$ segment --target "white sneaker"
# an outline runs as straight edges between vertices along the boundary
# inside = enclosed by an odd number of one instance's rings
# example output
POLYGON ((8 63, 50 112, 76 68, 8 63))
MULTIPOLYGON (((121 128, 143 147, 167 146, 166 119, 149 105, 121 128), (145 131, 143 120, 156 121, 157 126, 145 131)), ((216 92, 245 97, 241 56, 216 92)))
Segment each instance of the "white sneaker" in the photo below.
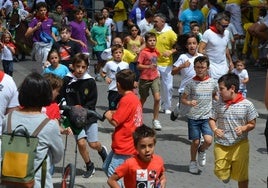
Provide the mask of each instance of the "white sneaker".
POLYGON ((189 168, 189 172, 195 174, 197 174, 199 170, 197 166, 197 162, 195 161, 190 161, 189 168))
POLYGON ((153 127, 155 130, 161 130, 162 128, 161 124, 159 120, 154 120, 152 121, 153 127))
POLYGON ((163 112, 166 114, 171 114, 173 112, 167 109, 163 112))
POLYGON ((203 152, 198 152, 198 162, 201 167, 205 166, 206 162, 206 152, 205 151, 203 152))

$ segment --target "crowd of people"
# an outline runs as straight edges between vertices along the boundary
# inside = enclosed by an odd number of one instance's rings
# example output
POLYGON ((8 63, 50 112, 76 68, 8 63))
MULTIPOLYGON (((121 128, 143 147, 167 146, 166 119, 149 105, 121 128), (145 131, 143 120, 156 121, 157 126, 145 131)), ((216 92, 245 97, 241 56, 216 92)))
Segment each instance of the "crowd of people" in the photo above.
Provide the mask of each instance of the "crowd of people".
MULTIPOLYGON (((1 92, 4 91, 0 96, 6 102, 1 107, 1 130, 6 131, 7 120, 5 115, 14 110, 12 128, 16 127, 15 123, 25 123, 30 119, 29 131, 47 116, 51 119, 47 129, 41 130, 38 157, 35 165, 40 164, 40 160, 47 152, 47 186, 52 187, 53 165, 61 159, 63 148, 60 134, 73 134, 86 167, 83 177, 89 179, 95 172, 94 163, 91 161, 87 145, 98 152, 103 161, 103 169, 108 177, 108 184, 112 187, 132 187, 142 183, 151 186, 165 188, 167 179, 165 175, 164 160, 153 152, 156 142, 155 132, 164 129, 159 118, 159 112, 166 114, 173 121, 182 116, 187 116, 189 138, 192 142, 190 149, 189 172, 195 174, 199 172, 198 166, 206 165, 206 151, 212 143, 214 137, 215 175, 226 184, 231 179, 238 181, 238 188, 247 188, 249 176, 248 170, 249 156, 248 132, 254 129, 258 114, 252 103, 246 99, 247 93, 246 85, 249 79, 244 58, 251 54, 246 46, 251 42, 250 49, 257 65, 261 61, 261 57, 268 45, 267 40, 268 16, 257 8, 265 8, 267 4, 260 4, 250 7, 255 13, 251 25, 243 21, 244 9, 250 6, 249 2, 238 2, 230 0, 220 3, 214 0, 210 0, 205 4, 196 0, 182 1, 178 14, 176 28, 171 24, 174 17, 166 1, 138 0, 132 4, 126 0, 117 0, 113 2, 106 2, 106 6, 91 17, 87 9, 75 1, 71 3, 58 1, 54 4, 41 1, 30 6, 18 0, 6 0, 2 6, 1 12, 2 16, 0 28, 1 40, 0 44, 2 65, 5 73, 0 72, 1 92), (107 83, 108 103, 104 116, 114 128, 110 154, 98 139, 98 126, 96 118, 90 117, 83 128, 74 128, 71 116, 67 127, 62 127, 60 120, 61 116, 58 101, 66 100, 67 105, 83 109, 95 110, 98 96, 98 89, 96 81, 107 83), (31 58, 40 64, 41 73, 32 73, 26 77, 18 91, 13 79, 13 61, 24 61, 32 44, 31 58), (151 91, 154 98, 152 124, 147 126, 143 124, 143 106, 151 91), (172 109, 173 87, 178 85, 179 98, 176 107, 172 109), (94 65, 94 75, 89 75, 90 59, 93 55, 97 59, 94 65), (181 83, 173 83, 173 76, 181 75, 181 83), (241 54, 238 48, 238 44, 244 39, 244 47, 241 54), (139 178, 140 173, 146 173, 148 178, 139 178), (47 138, 45 134, 54 135, 52 139, 47 138)), ((36 188, 40 183, 40 172, 36 172, 36 188)))

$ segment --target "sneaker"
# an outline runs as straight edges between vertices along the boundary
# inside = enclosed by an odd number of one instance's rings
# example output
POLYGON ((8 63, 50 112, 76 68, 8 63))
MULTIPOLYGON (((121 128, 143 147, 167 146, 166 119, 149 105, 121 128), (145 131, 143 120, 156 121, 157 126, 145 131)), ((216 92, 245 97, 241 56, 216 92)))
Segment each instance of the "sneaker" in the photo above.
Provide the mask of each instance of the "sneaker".
POLYGON ((93 176, 95 172, 95 169, 94 164, 92 161, 90 164, 86 166, 87 171, 81 176, 84 178, 88 178, 93 176))
POLYGON ((221 181, 226 184, 229 183, 230 179, 230 175, 227 179, 223 180, 221 181))
POLYGON ((171 111, 167 109, 163 112, 166 114, 171 114, 171 111))
POLYGON ((199 170, 197 166, 197 162, 195 161, 190 161, 189 168, 189 172, 195 174, 197 174, 199 170))
POLYGON ((162 128, 162 127, 159 120, 153 120, 152 125, 153 123, 153 128, 156 130, 161 130, 162 128))
POLYGON ((105 146, 102 146, 102 150, 99 152, 98 153, 101 157, 103 162, 104 162, 108 154, 107 149, 105 146))
POLYGON ((175 121, 177 119, 177 115, 176 117, 173 111, 172 111, 170 115, 170 119, 173 121, 175 121))
POLYGON ((203 152, 198 152, 198 162, 201 167, 203 167, 206 163, 206 152, 205 151, 203 152))

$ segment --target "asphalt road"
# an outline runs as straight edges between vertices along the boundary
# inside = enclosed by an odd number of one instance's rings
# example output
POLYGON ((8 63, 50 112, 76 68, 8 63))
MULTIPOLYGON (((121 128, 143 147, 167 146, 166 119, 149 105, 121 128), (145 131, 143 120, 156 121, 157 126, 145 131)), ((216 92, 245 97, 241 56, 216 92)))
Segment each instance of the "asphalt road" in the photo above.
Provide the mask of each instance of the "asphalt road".
MULTIPOLYGON (((200 168, 200 173, 197 175, 193 175, 188 172, 190 141, 188 140, 187 123, 183 118, 174 122, 169 119, 169 115, 161 113, 160 118, 163 127, 162 131, 157 132, 157 138, 156 153, 160 155, 164 158, 167 177, 167 188, 214 188, 218 187, 231 188, 237 187, 237 183, 231 180, 228 184, 224 184, 216 178, 213 172, 213 146, 211 146, 207 152, 207 163, 205 167, 200 168)), ((250 78, 248 86, 248 99, 252 101, 259 112, 259 116, 256 128, 249 133, 250 147, 250 161, 249 188, 267 188, 266 178, 268 175, 268 162, 265 139, 263 134, 265 125, 267 111, 264 106, 263 102, 264 94, 264 84, 266 72, 266 68, 262 67, 248 67, 250 78)), ((91 178, 85 179, 81 177, 84 169, 84 164, 79 154, 77 154, 77 162, 75 187, 82 188, 101 188, 108 187, 106 183, 107 178, 101 169, 102 162, 97 152, 90 149, 91 160, 95 163, 96 171, 95 175, 91 178)), ((14 78, 18 86, 27 74, 33 70, 41 71, 41 64, 30 61, 29 56, 27 61, 16 63, 14 65, 14 78)), ((112 128, 107 121, 99 123, 99 140, 110 149, 112 128)), ((103 82, 97 82, 99 96, 97 106, 97 111, 102 114, 107 108, 107 85, 103 82)), ((75 143, 73 137, 69 135, 65 164, 70 163, 75 163, 74 157, 75 155, 75 143)), ((152 109, 153 103, 151 95, 144 107, 144 124, 151 126, 152 116, 152 109)), ((62 167, 62 161, 56 165, 56 172, 54 175, 54 184, 56 188, 60 186, 62 167)), ((174 88, 173 105, 175 105, 178 98, 176 90, 180 79, 177 75, 174 79, 174 88)), ((62 140, 65 141, 65 135, 62 140)), ((93 70, 91 65, 90 70, 93 70)))

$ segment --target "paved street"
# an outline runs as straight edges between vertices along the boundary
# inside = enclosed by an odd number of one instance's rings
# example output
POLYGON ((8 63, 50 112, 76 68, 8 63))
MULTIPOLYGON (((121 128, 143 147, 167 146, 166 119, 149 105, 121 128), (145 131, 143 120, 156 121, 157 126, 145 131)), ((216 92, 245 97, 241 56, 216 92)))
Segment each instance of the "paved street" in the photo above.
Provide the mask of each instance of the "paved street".
MULTIPOLYGON (((188 172, 190 142, 188 139, 187 125, 184 119, 177 120, 174 122, 169 119, 169 115, 161 113, 160 120, 163 126, 163 130, 157 133, 157 140, 156 153, 160 155, 164 158, 167 177, 167 188, 214 188, 218 187, 231 188, 237 187, 237 183, 231 180, 229 184, 224 184, 216 178, 213 172, 213 145, 207 152, 207 165, 201 169, 199 175, 193 175, 188 172)), ((258 110, 259 116, 255 130, 251 131, 249 137, 251 146, 250 149, 250 171, 249 188, 266 188, 266 178, 268 175, 268 166, 265 139, 263 133, 265 125, 267 111, 266 110, 263 103, 264 91, 264 84, 266 72, 266 68, 261 68, 249 67, 250 81, 248 85, 248 97, 254 104, 258 110)), ((87 179, 81 178, 84 168, 84 163, 78 153, 75 187, 84 188, 103 188, 107 187, 105 174, 101 171, 102 162, 97 152, 90 149, 91 158, 95 165, 96 169, 96 174, 91 178, 87 179)), ((41 70, 41 65, 35 62, 29 61, 14 63, 14 78, 18 86, 25 76, 32 70, 41 70)), ((111 135, 113 129, 107 121, 99 123, 99 140, 110 149, 111 135)), ((107 108, 107 85, 103 82, 97 82, 99 95, 97 106, 97 111, 102 114, 107 108)), ((75 149, 75 145, 73 137, 69 135, 66 157, 66 163, 74 163, 75 149)), ((152 98, 151 95, 145 105, 144 112, 144 124, 151 126, 152 116, 152 98)), ((60 187, 62 167, 62 163, 56 164, 56 172, 54 176, 55 188, 60 187)), ((175 106, 177 99, 177 86, 179 83, 179 76, 174 77, 174 90, 173 105, 175 106)), ((64 142, 65 136, 62 137, 64 142)))

